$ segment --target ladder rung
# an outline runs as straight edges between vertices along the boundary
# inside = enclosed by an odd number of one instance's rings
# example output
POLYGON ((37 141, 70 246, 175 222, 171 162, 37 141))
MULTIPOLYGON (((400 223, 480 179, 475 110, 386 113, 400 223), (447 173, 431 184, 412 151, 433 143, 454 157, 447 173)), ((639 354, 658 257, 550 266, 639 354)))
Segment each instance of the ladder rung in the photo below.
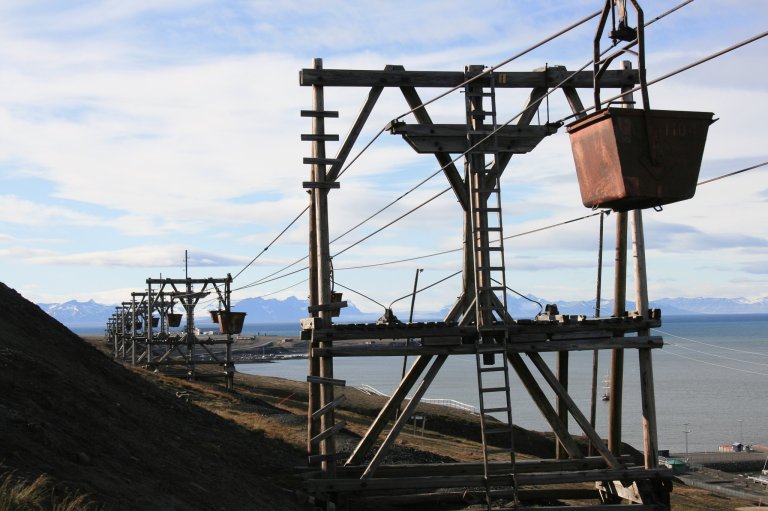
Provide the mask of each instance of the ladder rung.
POLYGON ((327 111, 305 110, 301 110, 301 117, 314 117, 321 118, 319 117, 328 118, 339 118, 339 111, 327 111))
POLYGON ((481 412, 484 414, 488 414, 492 413, 505 412, 509 410, 509 408, 505 407, 499 407, 497 408, 492 408, 486 409, 481 412))
POLYGON ((339 134, 301 134, 301 141, 339 141, 339 134))
MULTIPOLYGON (((483 291, 501 291, 505 289, 505 287, 503 286, 481 286, 477 289, 483 291)), ((503 271, 503 268, 492 267, 492 268, 488 267, 490 268, 484 268, 491 271, 503 271)), ((497 309, 501 310, 501 307, 497 309)))
POLYGON ((498 428, 486 429, 485 431, 485 435, 502 434, 508 433, 512 433, 513 429, 510 427, 506 427, 502 428, 498 428))
POLYGON ((483 388, 479 390, 484 393, 497 392, 504 392, 508 390, 508 387, 491 387, 487 388, 483 388))
POLYGON ((323 158, 307 157, 303 157, 303 164, 323 164, 332 165, 341 161, 335 158, 323 158))
POLYGON ((492 372, 505 371, 507 367, 500 366, 496 367, 496 366, 492 367, 483 367, 479 368, 480 372, 492 372))
POLYGON ((514 452, 514 449, 510 447, 490 447, 486 448, 486 453, 489 454, 506 454, 514 452))
MULTIPOLYGON (((502 266, 478 266, 477 269, 479 271, 504 271, 505 268, 502 266)), ((478 289, 503 289, 503 286, 482 286, 478 289)))
POLYGON ((494 95, 494 93, 492 92, 485 92, 480 89, 476 90, 468 91, 464 92, 466 97, 490 97, 494 95))

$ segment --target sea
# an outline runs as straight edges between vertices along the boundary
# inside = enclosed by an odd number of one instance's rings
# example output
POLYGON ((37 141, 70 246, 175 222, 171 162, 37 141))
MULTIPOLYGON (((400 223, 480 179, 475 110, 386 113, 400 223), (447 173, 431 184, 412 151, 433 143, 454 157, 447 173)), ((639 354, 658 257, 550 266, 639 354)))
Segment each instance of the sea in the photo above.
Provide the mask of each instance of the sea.
MULTIPOLYGON (((768 314, 712 315, 666 316, 663 325, 651 333, 664 337, 664 348, 653 350, 653 360, 659 448, 675 453, 717 451, 720 444, 768 445, 768 314)), ((334 360, 334 377, 346 380, 347 386, 367 385, 389 395, 396 387, 403 372, 403 357, 340 357, 334 360)), ((478 407, 476 367, 474 356, 451 356, 447 361, 425 395, 429 399, 450 399, 478 407)), ((622 440, 642 450, 642 436, 638 362, 636 350, 626 350, 625 355, 622 440)), ((593 353, 589 351, 571 353, 569 392, 585 416, 589 417, 591 398, 593 353)), ((511 383, 513 421, 521 427, 543 431, 549 430, 547 424, 513 372, 511 383)), ((238 364, 237 371, 304 381, 307 374, 307 359, 277 361, 273 363, 238 364)), ((609 403, 600 399, 604 382, 610 373, 610 352, 604 349, 599 355, 596 427, 600 436, 607 436, 607 418, 609 403)), ((298 336, 298 324, 270 324, 246 325, 245 333, 290 336, 298 336)), ((555 354, 544 354, 545 359, 554 370, 555 354)), ((578 425, 570 418, 569 429, 579 431, 578 425)), ((555 394, 548 392, 553 404, 555 394)), ((414 358, 405 361, 409 367, 414 358)), ((548 388, 540 379, 543 390, 548 388)))

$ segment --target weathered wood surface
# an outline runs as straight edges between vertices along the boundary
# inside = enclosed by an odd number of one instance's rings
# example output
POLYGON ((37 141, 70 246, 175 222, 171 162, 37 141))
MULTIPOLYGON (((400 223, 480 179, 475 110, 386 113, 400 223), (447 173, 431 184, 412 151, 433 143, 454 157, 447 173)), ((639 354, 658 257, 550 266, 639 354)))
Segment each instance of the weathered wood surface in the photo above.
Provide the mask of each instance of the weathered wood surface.
MULTIPOLYGON (((534 342, 511 343, 507 345, 507 353, 533 353, 598 350, 609 349, 654 349, 663 347, 663 339, 658 336, 651 336, 637 337, 626 337, 555 341, 548 341, 544 339, 534 342)), ((400 356, 454 354, 474 354, 477 348, 472 344, 450 344, 438 345, 429 344, 425 339, 425 345, 395 346, 383 346, 360 344, 335 345, 329 348, 313 348, 312 353, 318 356, 330 355, 343 357, 364 356, 400 356)))
MULTIPOLYGON (((423 125, 401 123, 391 123, 388 128, 390 133, 403 136, 407 143, 418 153, 463 153, 469 149, 467 138, 466 125, 460 124, 441 124, 423 125)), ((544 125, 540 126, 519 126, 511 124, 499 128, 494 135, 476 145, 472 150, 491 152, 497 150, 501 153, 523 154, 532 151, 543 138, 556 132, 558 127, 544 125)), ((492 133, 489 127, 488 134, 492 133)))
MULTIPOLYGON (((411 477, 462 475, 475 475, 482 474, 484 467, 482 462, 461 462, 460 463, 414 464, 381 465, 377 473, 379 477, 411 477)), ((588 458, 563 460, 553 459, 517 460, 514 466, 514 470, 516 474, 574 471, 604 469, 608 466, 602 457, 593 456, 588 458)), ((365 469, 365 465, 348 465, 343 467, 338 467, 338 476, 343 477, 359 477, 365 469)), ((492 462, 488 464, 489 474, 508 474, 512 472, 512 463, 508 462, 492 462)), ((625 454, 620 461, 627 466, 631 465, 631 456, 625 454)))
MULTIPOLYGON (((416 71, 394 70, 303 69, 301 69, 299 80, 301 86, 311 86, 315 85, 330 86, 365 87, 440 87, 445 88, 456 87, 465 82, 465 74, 461 71, 416 71)), ((563 81, 569 76, 570 72, 561 68, 553 67, 543 71, 496 72, 494 78, 495 88, 524 88, 551 87, 563 81)), ((639 76, 636 70, 614 70, 605 72, 601 79, 601 87, 614 87, 633 86, 639 82, 639 76)), ((579 71, 564 84, 569 87, 580 88, 592 88, 594 84, 592 71, 579 71)), ((478 85, 485 87, 491 86, 489 76, 483 76, 477 80, 478 85)))
MULTIPOLYGON (((417 489, 450 488, 470 486, 484 487, 485 483, 482 475, 461 475, 457 476, 440 476, 354 479, 309 479, 305 481, 305 487, 309 492, 350 491, 375 491, 391 489, 417 489)), ((517 474, 515 478, 518 485, 537 485, 578 483, 604 481, 632 481, 645 479, 672 478, 671 470, 663 468, 649 470, 643 469, 635 469, 568 471, 545 473, 517 474)), ((488 478, 490 486, 508 486, 511 482, 510 475, 493 475, 488 478)))

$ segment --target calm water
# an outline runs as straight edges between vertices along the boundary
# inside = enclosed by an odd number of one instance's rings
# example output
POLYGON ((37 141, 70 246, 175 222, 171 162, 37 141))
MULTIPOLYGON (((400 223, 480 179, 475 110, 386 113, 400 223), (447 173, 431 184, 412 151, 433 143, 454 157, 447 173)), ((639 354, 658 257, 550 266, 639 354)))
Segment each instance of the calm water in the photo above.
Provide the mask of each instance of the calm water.
MULTIPOLYGON (((768 444, 768 319, 768 315, 698 315, 665 317, 662 327, 653 333, 664 337, 665 347, 653 353, 656 398, 660 448, 680 452, 685 451, 686 433, 689 451, 713 451, 721 444, 736 442, 768 444)), ((367 384, 389 394, 397 385, 402 371, 402 357, 340 357, 335 360, 335 377, 345 379, 350 386, 367 384)), ((449 398, 477 406, 477 389, 474 356, 454 356, 449 358, 427 393, 427 398, 449 398)), ((641 448, 639 377, 636 351, 628 350, 625 355, 624 406, 623 436, 625 441, 641 448)), ((570 393, 585 415, 589 416, 592 366, 592 352, 575 352, 571 354, 570 376, 570 393)), ((544 430, 548 427, 518 380, 513 379, 513 421, 522 427, 544 430)), ((239 365, 238 370, 248 373, 304 380, 307 373, 307 360, 289 360, 270 364, 239 365)), ((254 325, 251 330, 278 335, 296 335, 296 325, 292 324, 254 325)), ((597 419, 599 433, 605 436, 608 404, 598 400, 597 419)), ((605 351, 600 354, 599 380, 610 373, 610 353, 605 351)), ((548 353, 544 358, 554 365, 554 355, 548 353)), ((578 427, 571 419, 570 428, 575 431, 578 427)))

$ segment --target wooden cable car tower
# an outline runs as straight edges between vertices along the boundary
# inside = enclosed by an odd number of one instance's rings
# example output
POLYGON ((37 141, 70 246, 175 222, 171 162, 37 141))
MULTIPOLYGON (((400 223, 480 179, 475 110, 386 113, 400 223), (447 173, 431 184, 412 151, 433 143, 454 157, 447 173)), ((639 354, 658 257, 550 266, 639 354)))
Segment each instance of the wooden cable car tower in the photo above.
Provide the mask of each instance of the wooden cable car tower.
POLYGON ((697 143, 684 137, 671 143, 683 154, 676 160, 657 144, 661 134, 700 131, 700 123, 685 130, 673 130, 683 114, 669 118, 649 109, 645 81, 642 10, 631 0, 637 12, 637 30, 626 26, 626 12, 620 12, 620 26, 611 36, 639 44, 639 69, 633 70, 627 61, 617 70, 607 70, 620 51, 601 59, 599 40, 614 2, 607 0, 595 40, 595 70, 570 73, 562 65, 526 72, 485 71, 483 66, 467 66, 463 72, 409 71, 391 64, 381 71, 325 69, 318 58, 312 68, 300 70, 300 85, 312 88, 312 109, 300 113, 312 119, 312 131, 301 138, 312 143, 312 156, 303 159, 311 168, 311 179, 303 185, 310 191, 310 317, 302 322, 302 336, 311 341, 309 350, 308 451, 310 464, 320 468, 305 484, 317 501, 335 505, 385 492, 407 494, 446 488, 470 488, 484 495, 488 509, 492 509, 494 491, 506 488, 515 508, 539 500, 598 498, 601 503, 574 507, 605 510, 625 500, 639 510, 668 509, 672 473, 658 465, 652 350, 663 347, 662 337, 650 335, 650 329, 661 325, 659 310, 648 310, 641 209, 687 198, 660 179, 648 196, 645 189, 620 191, 619 197, 598 196, 596 204, 616 209, 615 308, 611 317, 540 316, 537 320, 514 320, 507 312, 500 178, 514 155, 528 153, 545 137, 557 131, 558 125, 532 125, 536 110, 549 90, 558 83, 578 121, 570 129, 577 166, 599 166, 590 143, 609 144, 611 136, 584 128, 616 110, 600 111, 599 89, 619 89, 623 107, 632 108, 632 88, 641 83, 644 102, 643 125, 628 143, 634 152, 640 144, 655 168, 676 165, 677 160, 697 160, 688 147, 697 143), (338 176, 384 87, 398 87, 413 112, 416 124, 393 121, 387 128, 421 153, 435 155, 464 213, 463 281, 460 297, 442 322, 338 325, 331 320, 345 304, 332 289, 328 226, 329 191, 340 187, 338 176), (474 354, 476 361, 483 453, 483 463, 410 466, 385 465, 382 460, 448 357, 457 354, 474 354), (346 384, 333 376, 333 359, 339 356, 406 356, 417 358, 350 455, 337 453, 334 437, 345 425, 335 420, 334 410, 344 398, 334 396, 335 387, 346 384), (611 369, 608 442, 604 442, 568 392, 569 352, 583 350, 611 350, 611 369), (508 368, 514 370, 558 439, 556 459, 529 461, 516 460, 508 368), (621 452, 621 437, 624 352, 636 349, 639 360, 644 460, 640 466, 621 452), (324 119, 339 115, 324 106, 325 87, 369 87, 368 96, 335 157, 329 157, 326 143, 340 140, 338 135, 325 133, 324 119), (466 106, 462 123, 433 124, 417 88, 463 89, 466 106), (514 124, 499 126, 496 92, 506 88, 531 89, 524 111, 514 124), (628 221, 631 215, 637 311, 625 312, 628 221), (421 339, 421 344, 401 347, 335 346, 334 340, 421 339), (579 426, 598 456, 587 456, 567 426, 569 417, 579 426), (586 117, 577 89, 594 89, 598 112, 586 117), (596 489, 586 498, 583 491, 547 490, 540 486, 593 482, 596 489), (554 404, 547 398, 526 358, 556 396, 554 404), (556 352, 557 373, 542 359, 541 352, 556 352), (452 162, 451 154, 464 154, 463 174, 452 162), (488 406, 486 397, 500 393, 502 405, 488 406), (488 421, 491 413, 506 420, 488 421))
POLYGON ((234 363, 232 359, 233 334, 241 333, 245 313, 232 311, 230 300, 232 276, 222 278, 146 279, 147 291, 131 293, 131 301, 122 302, 108 322, 105 335, 113 346, 115 358, 129 359, 132 364, 167 371, 173 368, 184 368, 186 376, 191 379, 198 378, 197 365, 217 365, 223 368, 222 374, 227 389, 232 389, 234 384, 234 363), (219 335, 200 335, 195 327, 195 310, 201 299, 213 294, 218 302, 218 310, 211 312, 212 319, 219 325, 219 335), (186 316, 186 324, 181 332, 171 331, 171 327, 180 327, 182 314, 174 312, 174 306, 181 306, 186 316), (216 347, 223 347, 223 353, 215 352, 216 347))

